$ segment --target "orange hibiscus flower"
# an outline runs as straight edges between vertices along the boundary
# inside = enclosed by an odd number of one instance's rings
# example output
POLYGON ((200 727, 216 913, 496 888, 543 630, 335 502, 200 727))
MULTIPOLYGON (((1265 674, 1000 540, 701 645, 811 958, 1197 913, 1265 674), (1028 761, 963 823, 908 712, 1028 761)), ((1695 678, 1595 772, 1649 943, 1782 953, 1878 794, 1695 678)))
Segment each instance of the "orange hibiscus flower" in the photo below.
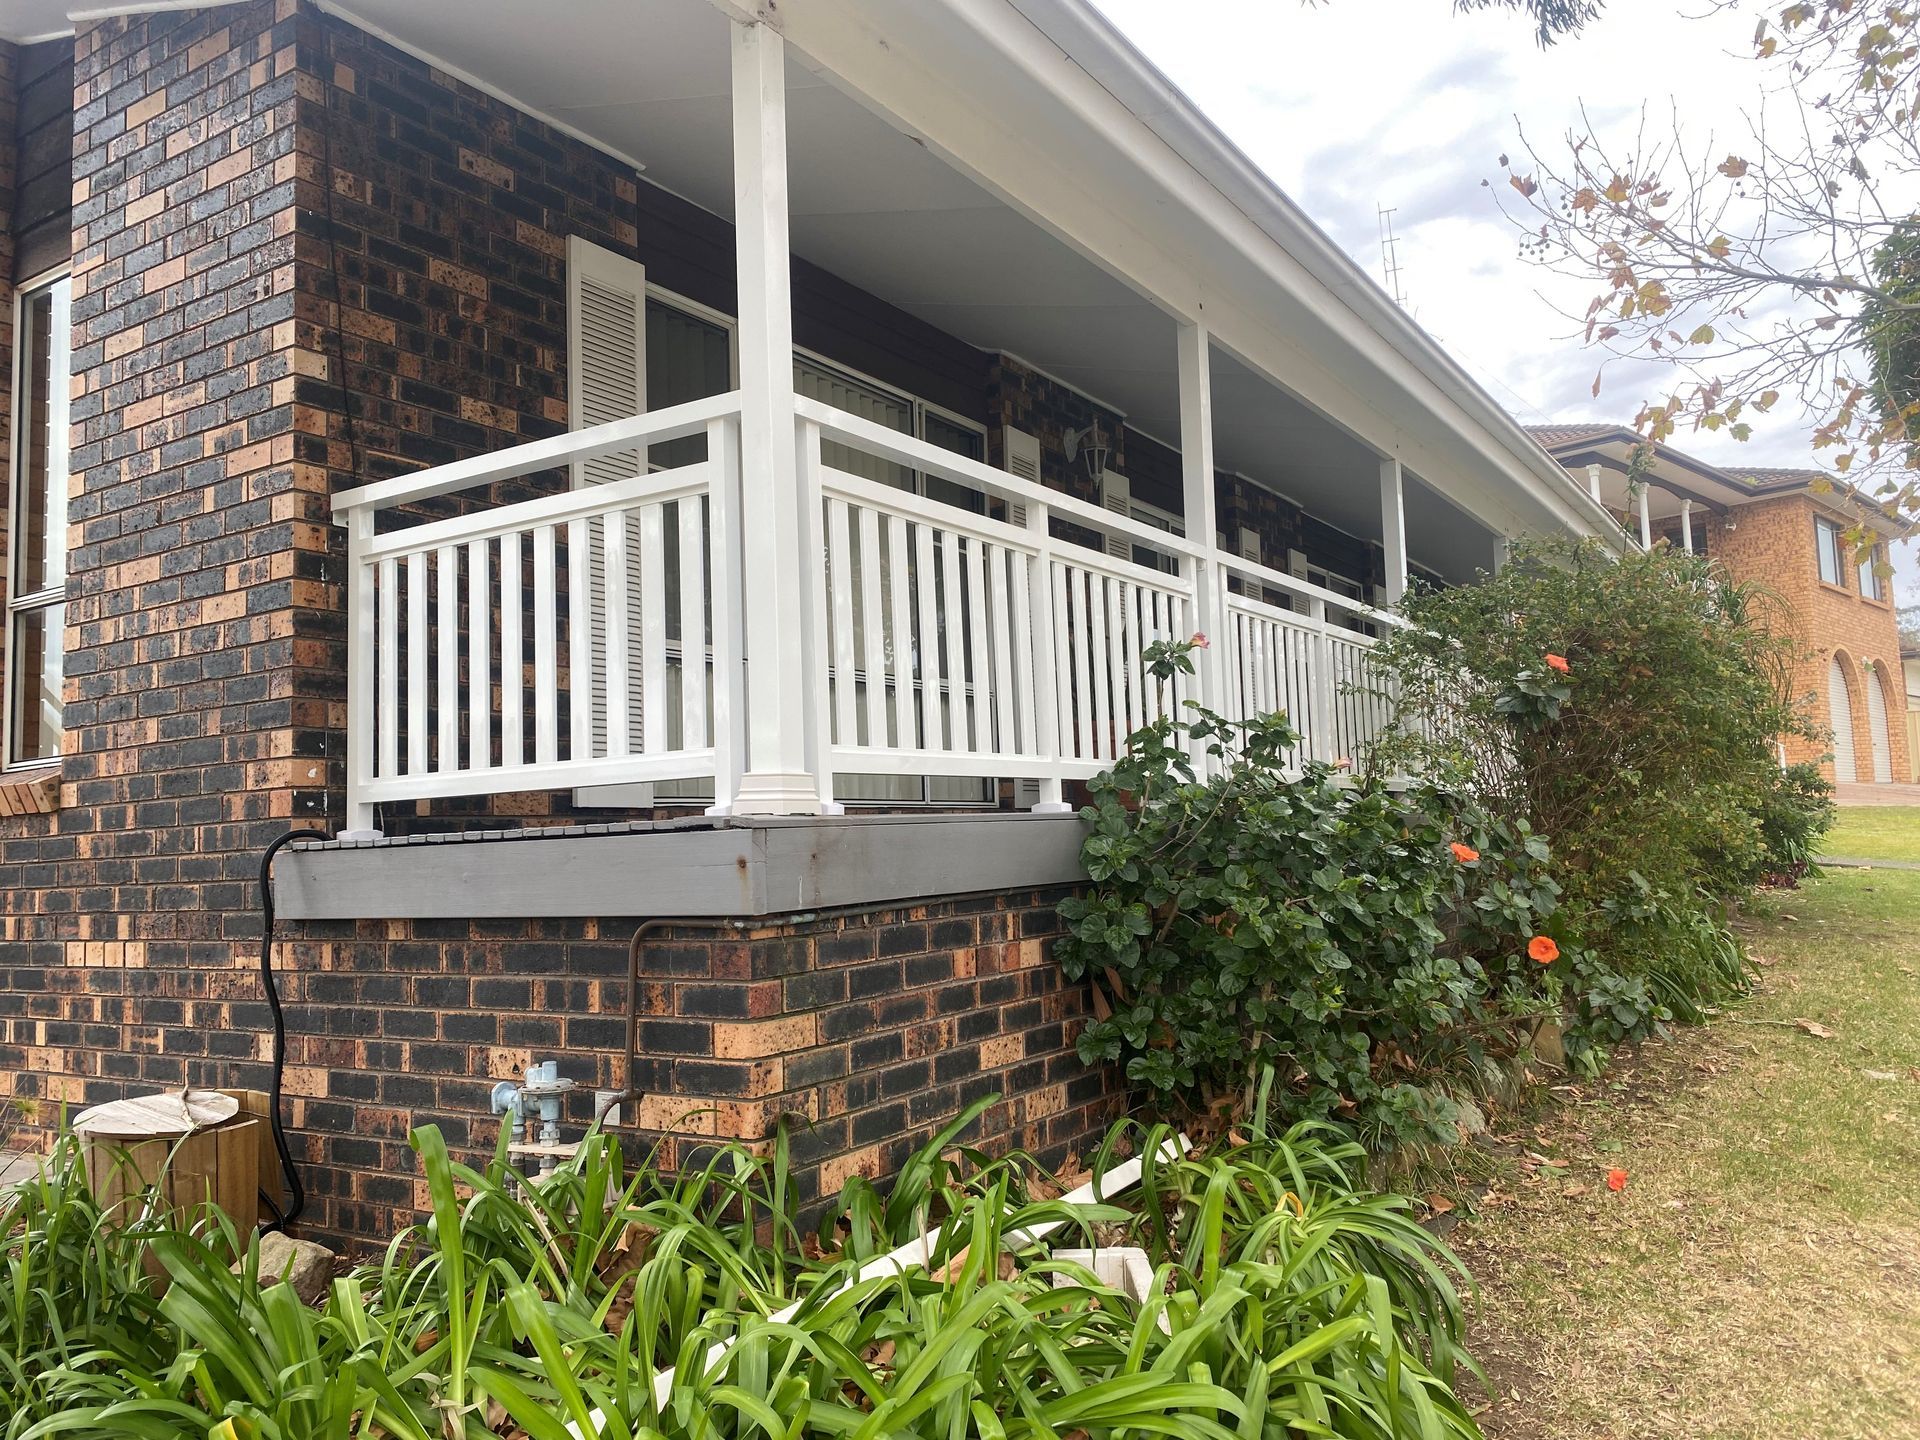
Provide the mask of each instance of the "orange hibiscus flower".
POLYGON ((1628 1180, 1628 1172, 1620 1168, 1613 1168, 1608 1171, 1606 1179, 1608 1189, 1616 1193, 1624 1190, 1628 1180))
POLYGON ((1560 952, 1555 940, 1543 935, 1536 935, 1528 942, 1527 953, 1532 959, 1541 964, 1550 964, 1559 957, 1560 952))
POLYGON ((1564 656, 1558 654, 1550 653, 1545 655, 1544 659, 1549 668, 1564 674, 1570 672, 1570 667, 1564 656))
POLYGON ((1462 864, 1467 864, 1475 862, 1481 858, 1479 852, 1464 843, 1455 842, 1450 845, 1451 852, 1456 861, 1462 864))

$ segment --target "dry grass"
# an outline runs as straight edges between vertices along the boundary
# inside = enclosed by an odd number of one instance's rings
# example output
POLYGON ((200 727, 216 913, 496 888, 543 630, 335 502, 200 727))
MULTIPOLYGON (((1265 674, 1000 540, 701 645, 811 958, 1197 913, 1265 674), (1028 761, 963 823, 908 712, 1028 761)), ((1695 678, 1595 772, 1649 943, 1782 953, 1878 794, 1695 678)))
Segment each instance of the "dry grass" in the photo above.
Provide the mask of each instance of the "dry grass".
POLYGON ((1499 1393, 1481 1421, 1494 1440, 1705 1440, 1780 1436, 1910 1440, 1920 1434, 1920 873, 1847 872, 1760 905, 1749 937, 1765 968, 1761 994, 1735 1014, 1649 1050, 1600 1085, 1561 1092, 1568 1103, 1523 1135, 1479 1216, 1454 1236, 1484 1286, 1476 1348, 1487 1359, 1499 1393), (1604 1175, 1614 1166, 1629 1172, 1625 1190, 1609 1192, 1604 1175))

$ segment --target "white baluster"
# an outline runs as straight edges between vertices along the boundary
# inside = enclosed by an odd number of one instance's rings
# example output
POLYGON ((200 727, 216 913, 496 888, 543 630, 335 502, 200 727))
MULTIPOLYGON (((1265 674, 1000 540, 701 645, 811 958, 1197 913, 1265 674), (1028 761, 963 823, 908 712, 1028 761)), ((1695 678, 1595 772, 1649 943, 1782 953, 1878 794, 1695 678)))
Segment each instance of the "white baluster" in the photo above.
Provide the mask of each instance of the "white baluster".
POLYGON ((522 564, 520 532, 512 532, 501 535, 501 703, 502 765, 512 768, 526 764, 523 726, 524 688, 524 666, 522 631, 525 609, 525 578, 522 564))
POLYGON ((706 552, 703 531, 703 500, 695 495, 677 501, 679 578, 679 625, 681 641, 682 748, 699 750, 708 744, 707 703, 707 637, 706 552))
POLYGON ((491 597, 489 541, 482 539, 467 543, 468 614, 468 768, 481 772, 491 766, 490 748, 493 710, 490 626, 491 597))
POLYGON ((406 773, 410 776, 425 775, 428 770, 429 736, 429 680, 431 652, 428 630, 428 589, 426 557, 421 551, 406 556, 407 599, 406 610, 406 773))
POLYGON ((437 628, 434 643, 438 664, 438 750, 435 768, 445 773, 459 770, 460 705, 458 679, 459 641, 458 616, 458 550, 451 543, 438 548, 435 567, 438 592, 437 628))
POLYGON ((551 525, 540 525, 533 530, 534 589, 533 593, 534 623, 535 763, 552 765, 558 758, 555 528, 551 525))

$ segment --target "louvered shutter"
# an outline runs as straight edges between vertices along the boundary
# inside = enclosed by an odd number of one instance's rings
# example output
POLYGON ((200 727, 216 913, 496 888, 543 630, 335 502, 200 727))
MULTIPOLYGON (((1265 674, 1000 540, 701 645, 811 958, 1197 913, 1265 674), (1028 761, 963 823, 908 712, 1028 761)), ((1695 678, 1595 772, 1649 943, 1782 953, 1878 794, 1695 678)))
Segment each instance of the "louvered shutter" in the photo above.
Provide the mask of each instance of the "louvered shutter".
POLYGON ((1248 527, 1240 527, 1238 534, 1238 554, 1241 559, 1257 564, 1262 563, 1262 539, 1258 530, 1248 527))
MULTIPOLYGON (((577 430, 640 414, 646 411, 645 267, 574 235, 568 238, 568 382, 569 428, 577 430)), ((643 749, 641 566, 654 557, 643 557, 637 514, 626 515, 628 639, 628 700, 625 720, 630 753, 643 749)), ((605 709, 606 634, 604 544, 598 523, 592 529, 586 576, 595 602, 588 610, 595 699, 591 727, 592 754, 607 755, 608 719, 605 709)), ((571 480, 575 487, 632 478, 644 472, 647 458, 638 449, 574 463, 571 480)))
MULTIPOLYGON (((1100 498, 1102 506, 1111 513, 1131 519, 1130 485, 1127 477, 1109 470, 1103 471, 1100 482, 1100 498)), ((1131 560, 1133 553, 1133 546, 1130 538, 1124 534, 1110 535, 1105 537, 1105 549, 1110 556, 1131 560)))
MULTIPOLYGON (((1040 442, 1036 436, 1012 427, 1004 427, 1002 433, 1003 468, 1011 475, 1034 485, 1042 484, 1041 455, 1040 442)), ((1024 527, 1028 521, 1026 505, 1010 502, 1008 508, 1008 522, 1014 525, 1024 527)))

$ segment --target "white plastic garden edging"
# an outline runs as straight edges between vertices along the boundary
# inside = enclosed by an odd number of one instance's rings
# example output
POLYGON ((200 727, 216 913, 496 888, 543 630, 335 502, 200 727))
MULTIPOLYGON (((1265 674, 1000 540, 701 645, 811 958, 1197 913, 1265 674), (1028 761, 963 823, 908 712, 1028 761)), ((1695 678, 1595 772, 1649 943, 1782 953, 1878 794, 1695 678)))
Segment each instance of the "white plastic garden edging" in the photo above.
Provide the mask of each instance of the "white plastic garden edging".
MULTIPOLYGON (((927 1267, 931 1262, 931 1240, 938 1231, 929 1231, 867 1264, 828 1295, 878 1276, 927 1267)), ((1140 1179, 1143 1159, 1135 1156, 1058 1199, 1064 1205, 1089 1205, 1131 1189, 1140 1179)), ((1004 1233, 1002 1248, 1020 1248, 1036 1243, 1068 1223, 1064 1219, 1004 1233)), ((653 1382, 656 1407, 664 1408, 672 1389, 676 1371, 672 1366, 657 1372, 653 1382)), ((1192 1148, 1186 1136, 1181 1134, 1163 1143, 1156 1157, 1163 1161, 1177 1161, 1192 1148)), ((702 1373, 709 1373, 734 1343, 734 1336, 711 1345, 703 1360, 702 1373)), ((769 1316, 769 1324, 791 1321, 806 1301, 794 1302, 769 1316)), ((604 1414, 597 1407, 589 1417, 594 1437, 598 1437, 604 1414)), ((573 1440, 587 1440, 574 1421, 565 1427, 573 1440)))

